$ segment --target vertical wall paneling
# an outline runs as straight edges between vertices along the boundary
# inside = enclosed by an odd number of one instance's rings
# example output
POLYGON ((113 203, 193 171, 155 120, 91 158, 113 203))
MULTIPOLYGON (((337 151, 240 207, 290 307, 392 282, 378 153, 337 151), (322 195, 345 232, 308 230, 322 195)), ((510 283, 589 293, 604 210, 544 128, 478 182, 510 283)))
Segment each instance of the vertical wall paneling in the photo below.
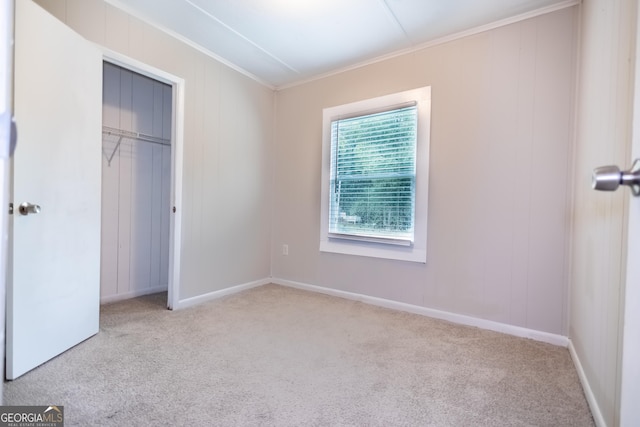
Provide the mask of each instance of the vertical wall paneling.
MULTIPOLYGON (((109 164, 109 160, 117 145, 117 138, 109 137, 103 137, 102 158, 102 198, 101 239, 101 295, 115 295, 118 291, 118 248, 119 234, 118 230, 119 196, 119 156, 114 156, 109 164)), ((120 127, 120 90, 105 90, 105 88, 118 88, 120 84, 120 72, 117 67, 105 66, 103 73, 103 125, 115 128, 120 127)))
POLYGON ((131 141, 132 148, 131 203, 131 209, 130 213, 131 223, 130 246, 130 290, 134 291, 149 286, 150 282, 151 260, 151 217, 154 213, 151 206, 152 182, 152 157, 153 149, 150 144, 138 141, 131 141))
POLYGON ((272 271, 273 277, 437 309, 554 334, 566 335, 567 252, 569 243, 567 187, 570 177, 567 166, 571 155, 577 22, 577 7, 553 12, 405 55, 278 91, 274 178, 273 252, 272 271), (322 108, 428 85, 432 91, 427 262, 419 265, 318 252, 321 149, 321 114, 322 108), (281 256, 281 244, 289 244, 289 255, 281 256))
POLYGON ((161 160, 160 166, 162 171, 161 176, 161 198, 160 203, 164 208, 160 210, 160 228, 165 231, 160 234, 160 261, 159 270, 161 274, 169 271, 169 262, 170 238, 168 230, 170 229, 170 196, 171 198, 170 190, 171 178, 170 174, 171 168, 171 147, 162 147, 161 160))
MULTIPOLYGON (((166 290, 168 285, 169 232, 171 147, 160 143, 105 134, 103 141, 103 226, 101 298, 103 302, 126 298, 142 294, 166 290)), ((169 140, 171 133, 171 88, 164 84, 109 63, 104 63, 104 126, 169 140)))
POLYGON ((531 200, 529 192, 519 190, 523 188, 530 189, 532 180, 532 161, 533 148, 532 139, 534 128, 534 109, 536 57, 536 35, 534 22, 525 22, 520 30, 518 39, 521 44, 521 50, 517 56, 517 75, 521 78, 511 83, 515 85, 517 98, 513 101, 516 106, 516 124, 515 137, 511 141, 514 145, 514 152, 513 163, 528 173, 519 175, 515 187, 510 195, 513 199, 512 209, 514 221, 510 223, 513 227, 511 233, 513 237, 511 247, 513 252, 512 265, 512 283, 517 283, 521 286, 510 286, 505 295, 509 295, 510 314, 515 324, 528 325, 527 297, 529 293, 529 288, 532 284, 529 278, 529 248, 527 243, 531 236, 531 231, 528 225, 531 217, 531 200))
MULTIPOLYGON (((161 209, 160 222, 160 226, 161 230, 170 230, 171 176, 171 147, 165 146, 157 146, 161 148, 160 157, 160 167, 163 172, 160 174, 162 182, 160 196, 160 204, 166 209, 161 209)), ((162 117, 161 121, 162 125, 162 138, 171 140, 172 136, 171 132, 172 126, 172 88, 163 84, 162 89, 162 117)), ((159 272, 169 271, 169 263, 170 237, 168 232, 160 233, 160 261, 159 272)))
MULTIPOLYGON (((157 212, 160 214, 151 215, 150 222, 150 258, 158 261, 155 263, 150 263, 150 283, 160 283, 161 271, 161 259, 162 211, 168 211, 168 204, 162 204, 162 191, 151 191, 151 212, 157 212)), ((152 108, 152 135, 163 136, 164 98, 165 85, 155 84, 151 86, 153 91, 152 108)), ((151 182, 159 182, 162 187, 162 152, 164 147, 157 144, 152 144, 151 167, 151 182)))
MULTIPOLYGON (((162 191, 152 191, 150 194, 151 198, 150 203, 151 208, 150 213, 150 237, 149 242, 150 244, 149 259, 158 261, 154 263, 150 262, 149 269, 149 283, 160 283, 160 277, 162 276, 161 267, 161 254, 162 218, 162 210, 168 210, 168 205, 162 205, 162 191)), ((160 183, 162 186, 162 147, 154 145, 151 148, 150 164, 151 168, 150 175, 151 183, 160 183)))
MULTIPOLYGON (((130 290, 130 240, 131 184, 131 144, 123 140, 115 154, 118 158, 117 164, 118 168, 118 178, 116 182, 118 186, 118 229, 117 268, 117 294, 127 294, 130 290)), ((117 128, 128 131, 133 131, 131 91, 132 83, 132 73, 120 73, 120 85, 112 90, 120 92, 119 105, 120 120, 117 128)), ((109 87, 104 91, 111 91, 109 87)), ((107 298, 106 294, 101 298, 107 298)))
MULTIPOLYGON (((153 208, 151 203, 153 190, 152 185, 152 144, 136 140, 128 140, 132 148, 132 174, 131 187, 132 191, 131 206, 131 220, 132 226, 130 242, 131 251, 130 258, 130 266, 131 290, 143 289, 150 284, 151 259, 151 220, 153 208)), ((135 131, 147 135, 151 135, 153 131, 153 82, 149 79, 137 74, 133 74, 132 93, 132 107, 134 126, 135 131)))

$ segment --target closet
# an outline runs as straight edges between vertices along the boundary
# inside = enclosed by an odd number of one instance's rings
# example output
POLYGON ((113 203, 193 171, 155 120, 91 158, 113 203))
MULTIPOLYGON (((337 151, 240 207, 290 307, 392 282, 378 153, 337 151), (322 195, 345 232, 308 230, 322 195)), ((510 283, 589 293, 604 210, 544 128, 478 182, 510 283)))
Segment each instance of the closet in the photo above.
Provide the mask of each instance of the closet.
POLYGON ((102 191, 101 274, 101 303, 114 301, 151 293, 166 291, 168 286, 170 216, 172 92, 171 86, 105 61, 103 69, 102 191))

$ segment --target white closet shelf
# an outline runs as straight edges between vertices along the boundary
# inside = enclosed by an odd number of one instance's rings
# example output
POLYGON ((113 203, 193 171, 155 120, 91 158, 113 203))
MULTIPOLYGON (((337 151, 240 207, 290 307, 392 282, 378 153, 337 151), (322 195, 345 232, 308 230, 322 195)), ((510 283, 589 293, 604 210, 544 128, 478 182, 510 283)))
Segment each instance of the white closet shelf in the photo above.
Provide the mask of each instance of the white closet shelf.
POLYGON ((106 126, 102 126, 102 131, 103 135, 109 135, 138 140, 148 142, 165 145, 171 145, 170 139, 162 138, 146 134, 124 130, 110 127, 106 126))
POLYGON ((162 138, 146 134, 114 128, 106 126, 102 126, 102 132, 103 136, 106 135, 118 137, 118 140, 113 151, 108 159, 108 164, 109 166, 123 139, 131 139, 145 142, 167 146, 171 146, 171 142, 170 139, 162 138))

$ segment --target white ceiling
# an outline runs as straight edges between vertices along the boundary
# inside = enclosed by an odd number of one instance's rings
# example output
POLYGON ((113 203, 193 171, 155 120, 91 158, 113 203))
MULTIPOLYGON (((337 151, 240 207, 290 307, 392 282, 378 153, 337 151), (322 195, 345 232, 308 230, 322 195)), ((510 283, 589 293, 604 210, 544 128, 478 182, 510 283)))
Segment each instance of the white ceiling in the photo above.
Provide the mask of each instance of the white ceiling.
POLYGON ((399 52, 418 48, 438 39, 519 16, 555 9, 577 3, 577 0, 163 0, 105 0, 109 3, 168 32, 273 87, 278 87, 367 62, 399 52))

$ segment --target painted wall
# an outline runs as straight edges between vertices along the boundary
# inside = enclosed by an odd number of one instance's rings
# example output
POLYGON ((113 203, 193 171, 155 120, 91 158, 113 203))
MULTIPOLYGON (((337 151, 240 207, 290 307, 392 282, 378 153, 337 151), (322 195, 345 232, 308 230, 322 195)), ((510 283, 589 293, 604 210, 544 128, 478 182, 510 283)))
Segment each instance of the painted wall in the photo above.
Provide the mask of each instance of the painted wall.
POLYGON ((103 132, 102 141, 102 222, 101 245, 101 302, 108 302, 167 290, 169 274, 169 242, 171 205, 171 150, 172 90, 170 86, 112 64, 105 63, 103 67, 103 126, 119 130, 133 132, 156 138, 156 140, 128 138, 103 132))
POLYGON ((629 190, 621 189, 614 193, 595 192, 590 188, 591 173, 594 167, 613 163, 625 168, 630 166, 632 79, 633 71, 632 64, 635 34, 635 0, 585 0, 582 5, 581 24, 581 40, 576 132, 573 223, 569 310, 571 315, 569 334, 577 358, 593 396, 592 407, 595 417, 610 426, 618 425, 621 321, 624 289, 627 207, 629 199, 629 190))
POLYGON ((270 275, 271 181, 271 144, 273 132, 273 91, 143 22, 99 0, 39 0, 40 4, 88 40, 172 74, 185 79, 185 121, 183 194, 182 215, 181 300, 221 289, 262 279, 270 275))
POLYGON ((573 7, 290 88, 278 91, 274 174, 273 277, 378 297, 562 335, 567 334, 567 264, 569 237, 569 195, 577 20, 577 8, 573 7), (427 264, 417 264, 319 252, 322 108, 428 85, 432 87, 431 148, 427 264), (288 244, 289 255, 282 255, 282 244, 288 244))

